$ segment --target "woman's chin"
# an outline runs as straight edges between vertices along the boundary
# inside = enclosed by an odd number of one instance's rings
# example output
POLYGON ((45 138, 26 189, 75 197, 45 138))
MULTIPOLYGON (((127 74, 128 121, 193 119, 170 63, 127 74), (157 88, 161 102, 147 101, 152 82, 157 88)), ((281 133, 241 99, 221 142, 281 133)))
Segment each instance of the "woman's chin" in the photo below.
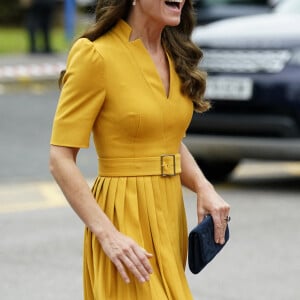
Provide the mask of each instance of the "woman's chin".
POLYGON ((168 18, 168 19, 166 23, 166 26, 170 26, 172 27, 177 26, 179 25, 181 20, 180 17, 172 17, 168 18))

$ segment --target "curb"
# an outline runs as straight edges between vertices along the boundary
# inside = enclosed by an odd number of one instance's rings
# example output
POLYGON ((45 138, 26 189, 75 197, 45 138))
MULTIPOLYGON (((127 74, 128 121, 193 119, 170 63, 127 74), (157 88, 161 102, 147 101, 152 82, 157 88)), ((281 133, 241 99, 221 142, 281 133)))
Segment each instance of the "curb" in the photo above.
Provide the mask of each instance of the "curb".
POLYGON ((37 82, 53 81, 57 81, 60 75, 60 72, 66 67, 67 53, 60 53, 56 54, 42 54, 30 55, 26 54, 8 55, 0 55, 0 85, 17 83, 17 84, 37 82))
POLYGON ((59 77, 60 72, 65 68, 65 63, 61 61, 53 63, 46 62, 42 63, 36 63, 13 65, 8 65, 0 66, 0 84, 15 83, 26 83, 34 81, 46 81, 53 80, 57 81, 59 77))

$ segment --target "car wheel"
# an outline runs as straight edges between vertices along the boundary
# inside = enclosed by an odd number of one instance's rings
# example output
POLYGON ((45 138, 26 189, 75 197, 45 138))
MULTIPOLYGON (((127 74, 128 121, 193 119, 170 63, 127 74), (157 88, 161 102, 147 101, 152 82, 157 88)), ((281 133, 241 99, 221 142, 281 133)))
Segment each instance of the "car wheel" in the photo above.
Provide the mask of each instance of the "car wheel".
POLYGON ((237 165, 238 165, 239 161, 212 161, 204 160, 200 158, 196 158, 196 161, 204 174, 208 180, 213 181, 223 181, 227 179, 227 178, 237 165))

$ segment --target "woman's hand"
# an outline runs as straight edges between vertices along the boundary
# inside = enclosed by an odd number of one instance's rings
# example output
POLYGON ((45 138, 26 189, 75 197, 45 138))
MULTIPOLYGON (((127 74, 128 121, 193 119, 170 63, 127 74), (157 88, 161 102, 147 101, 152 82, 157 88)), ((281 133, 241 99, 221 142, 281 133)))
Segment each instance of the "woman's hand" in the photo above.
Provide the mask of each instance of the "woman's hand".
POLYGON ((229 204, 225 202, 221 196, 216 192, 212 185, 208 183, 205 187, 197 192, 197 208, 198 222, 200 223, 207 214, 209 214, 212 216, 214 223, 214 228, 215 242, 221 244, 225 244, 225 232, 228 220, 230 208, 229 204))
POLYGON ((214 223, 215 242, 222 244, 225 242, 225 232, 229 216, 230 207, 215 190, 212 184, 208 181, 204 175, 196 162, 189 151, 183 143, 181 143, 180 151, 181 155, 181 168, 182 166, 181 180, 182 184, 197 194, 197 208, 198 222, 200 223, 207 214, 213 215, 212 216, 214 223))
POLYGON ((115 230, 104 238, 98 239, 101 245, 103 250, 106 254, 109 257, 116 267, 121 276, 126 283, 130 283, 130 279, 126 271, 127 268, 142 284, 150 279, 150 275, 153 271, 149 259, 153 256, 141 247, 132 239, 115 230))

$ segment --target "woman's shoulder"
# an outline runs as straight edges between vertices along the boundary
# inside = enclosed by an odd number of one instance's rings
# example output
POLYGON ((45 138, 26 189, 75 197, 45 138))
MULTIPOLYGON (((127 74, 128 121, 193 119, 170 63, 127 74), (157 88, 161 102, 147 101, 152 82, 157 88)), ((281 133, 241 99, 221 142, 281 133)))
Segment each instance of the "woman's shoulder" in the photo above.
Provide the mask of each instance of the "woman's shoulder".
POLYGON ((108 55, 110 56, 111 55, 117 51, 117 45, 109 36, 105 35, 102 36, 93 41, 89 40, 88 38, 82 37, 76 40, 72 46, 69 55, 73 56, 75 54, 82 56, 94 53, 94 55, 99 56, 97 55, 104 57, 108 55))
POLYGON ((126 39, 128 42, 128 32, 124 34, 124 22, 118 22, 113 28, 104 34, 92 41, 85 37, 81 37, 76 40, 72 46, 69 55, 70 57, 77 56, 82 59, 86 56, 98 58, 101 57, 103 61, 113 59, 120 56, 120 50, 124 55, 124 50, 128 47, 123 47, 126 43, 126 39))
POLYGON ((97 51, 97 49, 95 46, 93 41, 90 41, 88 38, 82 37, 78 39, 77 39, 72 46, 69 52, 68 58, 69 60, 71 59, 84 60, 88 58, 93 60, 92 58, 97 58, 98 60, 100 56, 101 58, 101 54, 97 51))

